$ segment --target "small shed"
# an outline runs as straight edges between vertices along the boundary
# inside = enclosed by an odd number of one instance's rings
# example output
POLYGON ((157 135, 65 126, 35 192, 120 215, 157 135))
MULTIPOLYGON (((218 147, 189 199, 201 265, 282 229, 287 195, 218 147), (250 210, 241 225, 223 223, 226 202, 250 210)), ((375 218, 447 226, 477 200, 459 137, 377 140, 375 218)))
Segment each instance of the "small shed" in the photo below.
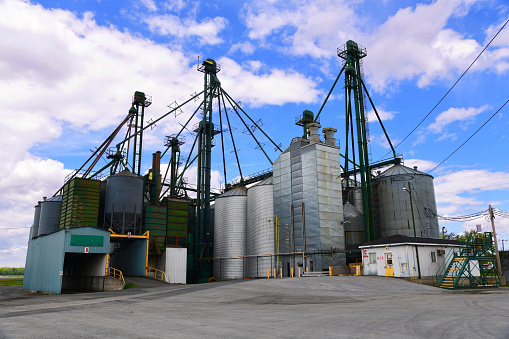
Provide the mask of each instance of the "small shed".
POLYGON ((451 251, 457 252, 459 256, 461 242, 455 240, 415 237, 417 238, 400 235, 394 235, 365 243, 359 246, 362 252, 363 275, 391 276, 405 278, 418 278, 420 267, 421 277, 425 278, 434 277, 437 273, 441 265, 443 265, 447 254, 451 251), (416 250, 418 253, 419 260, 417 260, 416 250))
POLYGON ((30 239, 28 247, 23 284, 23 289, 26 290, 59 294, 65 289, 78 290, 104 290, 107 262, 110 249, 110 232, 92 227, 85 226, 60 230, 34 239, 30 239))

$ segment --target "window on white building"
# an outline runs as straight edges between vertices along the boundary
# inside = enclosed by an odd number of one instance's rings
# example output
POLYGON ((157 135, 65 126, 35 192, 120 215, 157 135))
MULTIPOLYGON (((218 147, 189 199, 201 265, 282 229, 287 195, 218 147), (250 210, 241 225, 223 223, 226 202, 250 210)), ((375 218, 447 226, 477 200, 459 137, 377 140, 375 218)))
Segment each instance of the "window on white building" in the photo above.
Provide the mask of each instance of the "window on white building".
POLYGON ((376 253, 369 253, 369 263, 372 264, 376 264, 376 253))
POLYGON ((436 262, 436 252, 431 252, 431 262, 436 262))

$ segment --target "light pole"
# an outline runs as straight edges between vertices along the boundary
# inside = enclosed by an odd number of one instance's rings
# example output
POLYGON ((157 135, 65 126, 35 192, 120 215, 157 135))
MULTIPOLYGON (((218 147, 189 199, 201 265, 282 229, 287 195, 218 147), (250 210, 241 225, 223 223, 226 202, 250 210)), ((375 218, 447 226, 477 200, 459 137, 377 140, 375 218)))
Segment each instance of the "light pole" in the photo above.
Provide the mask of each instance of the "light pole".
POLYGON ((410 188, 410 183, 408 183, 408 188, 404 187, 403 186, 403 190, 409 193, 410 197, 410 201, 412 218, 414 235, 415 246, 417 262, 418 270, 418 274, 420 280, 421 278, 421 274, 419 258, 417 242, 416 238, 416 234, 415 221, 413 209, 412 194, 412 192, 410 188))

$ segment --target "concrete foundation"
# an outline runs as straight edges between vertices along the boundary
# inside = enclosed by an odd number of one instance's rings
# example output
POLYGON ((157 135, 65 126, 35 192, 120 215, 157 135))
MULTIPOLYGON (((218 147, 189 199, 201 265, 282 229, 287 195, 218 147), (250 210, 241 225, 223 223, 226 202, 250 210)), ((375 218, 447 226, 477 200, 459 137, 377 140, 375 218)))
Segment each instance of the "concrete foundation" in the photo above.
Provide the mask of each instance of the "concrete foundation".
POLYGON ((109 291, 122 290, 125 284, 120 280, 112 277, 106 276, 85 276, 81 277, 77 276, 64 276, 62 280, 62 292, 70 291, 91 292, 98 292, 109 291))

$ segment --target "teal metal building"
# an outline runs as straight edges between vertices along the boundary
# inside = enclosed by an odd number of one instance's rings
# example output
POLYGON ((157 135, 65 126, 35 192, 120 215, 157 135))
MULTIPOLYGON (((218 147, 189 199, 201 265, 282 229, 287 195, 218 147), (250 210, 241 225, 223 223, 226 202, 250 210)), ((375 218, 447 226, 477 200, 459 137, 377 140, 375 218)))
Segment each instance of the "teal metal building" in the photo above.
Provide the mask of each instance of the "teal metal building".
MULTIPOLYGON (((112 238, 110 232, 89 226, 84 226, 59 230, 47 235, 29 240, 23 284, 23 289, 26 290, 59 294, 66 290, 91 290, 98 291, 105 290, 107 283, 106 270, 111 249, 114 245, 109 243, 112 238)), ((139 259, 123 264, 130 268, 125 270, 132 275, 145 275, 145 255, 147 248, 147 239, 130 239, 130 257, 139 259)))

